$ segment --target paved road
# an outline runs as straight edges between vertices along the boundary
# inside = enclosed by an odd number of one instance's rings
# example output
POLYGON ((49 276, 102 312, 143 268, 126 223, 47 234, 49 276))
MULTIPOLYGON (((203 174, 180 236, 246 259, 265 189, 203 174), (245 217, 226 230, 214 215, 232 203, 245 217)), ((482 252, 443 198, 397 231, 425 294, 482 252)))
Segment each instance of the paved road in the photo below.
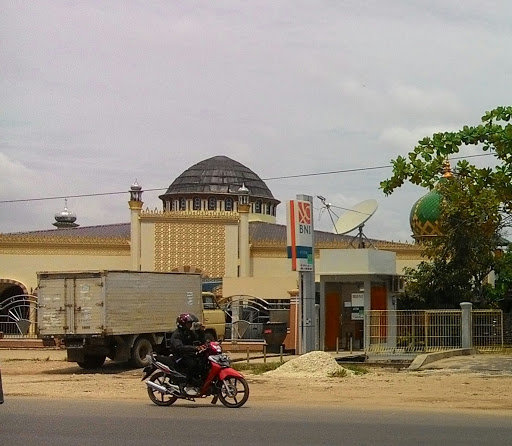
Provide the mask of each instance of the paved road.
POLYGON ((249 446, 268 445, 335 445, 352 446, 441 445, 458 446, 511 445, 512 431, 512 417, 492 414, 484 415, 430 412, 386 411, 330 409, 314 410, 289 407, 269 407, 248 404, 240 409, 228 409, 224 406, 183 402, 172 407, 157 407, 150 403, 90 401, 50 400, 17 397, 0 406, 0 436, 2 444, 30 446, 35 445, 69 446, 152 445, 162 444, 175 445, 245 445, 249 446))

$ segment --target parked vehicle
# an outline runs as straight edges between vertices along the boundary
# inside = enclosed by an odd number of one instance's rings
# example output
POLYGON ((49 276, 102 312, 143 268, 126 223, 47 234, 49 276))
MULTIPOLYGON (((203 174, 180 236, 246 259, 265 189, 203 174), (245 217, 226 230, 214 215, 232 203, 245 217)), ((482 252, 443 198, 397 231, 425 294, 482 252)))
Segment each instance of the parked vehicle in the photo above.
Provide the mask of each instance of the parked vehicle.
POLYGON ((174 330, 177 316, 185 311, 198 315, 202 314, 201 275, 194 273, 173 273, 101 270, 97 271, 63 272, 38 272, 38 322, 39 338, 58 338, 66 347, 68 361, 76 362, 83 368, 99 368, 107 358, 118 361, 129 361, 134 367, 144 367, 147 363, 147 355, 154 351, 165 352, 165 334, 174 330))
POLYGON ((149 365, 144 368, 142 380, 146 382, 149 397, 154 404, 161 406, 170 406, 179 399, 193 401, 197 398, 204 398, 213 395, 212 404, 216 403, 218 398, 226 407, 235 408, 243 406, 249 398, 249 386, 242 374, 230 367, 231 362, 228 356, 222 353, 221 345, 216 342, 207 342, 205 351, 199 354, 204 360, 204 369, 202 375, 202 384, 198 387, 187 387, 187 376, 176 370, 175 357, 158 355, 154 353, 148 356, 149 365))
POLYGON ((220 340, 221 341, 225 339, 226 329, 226 314, 220 307, 214 294, 210 292, 202 292, 203 313, 202 314, 203 323, 205 326, 205 333, 207 340, 214 341, 220 340))

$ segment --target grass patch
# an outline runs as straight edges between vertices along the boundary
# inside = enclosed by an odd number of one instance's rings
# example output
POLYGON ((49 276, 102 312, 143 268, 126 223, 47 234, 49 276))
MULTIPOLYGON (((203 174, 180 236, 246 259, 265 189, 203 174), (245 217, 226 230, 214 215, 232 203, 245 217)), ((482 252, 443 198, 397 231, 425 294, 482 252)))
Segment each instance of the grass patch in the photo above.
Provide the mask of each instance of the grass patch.
POLYGON ((342 378, 347 376, 347 370, 353 371, 352 372, 356 375, 363 375, 369 373, 369 369, 366 368, 358 365, 349 364, 345 364, 339 369, 329 374, 329 377, 336 378, 342 378))
POLYGON ((340 368, 334 372, 329 373, 328 376, 332 378, 342 378, 347 376, 347 370, 343 368, 340 368))
POLYGON ((368 368, 357 365, 351 364, 347 364, 343 366, 343 367, 355 373, 353 374, 359 375, 363 375, 369 373, 369 369, 368 368))
POLYGON ((257 375, 263 374, 263 373, 274 370, 281 366, 284 363, 278 362, 256 363, 239 362, 235 362, 231 364, 232 368, 238 371, 247 371, 257 375))

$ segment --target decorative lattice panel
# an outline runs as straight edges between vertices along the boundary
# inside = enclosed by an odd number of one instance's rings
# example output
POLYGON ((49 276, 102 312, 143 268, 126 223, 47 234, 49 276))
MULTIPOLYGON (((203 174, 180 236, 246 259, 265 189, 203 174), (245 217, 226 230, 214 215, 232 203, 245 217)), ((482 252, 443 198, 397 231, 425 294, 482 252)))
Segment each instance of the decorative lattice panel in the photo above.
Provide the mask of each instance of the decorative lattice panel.
POLYGON ((212 277, 223 277, 225 269, 225 227, 220 225, 182 222, 176 223, 156 223, 155 228, 155 271, 169 271, 187 265, 193 266, 203 271, 205 275, 212 277))

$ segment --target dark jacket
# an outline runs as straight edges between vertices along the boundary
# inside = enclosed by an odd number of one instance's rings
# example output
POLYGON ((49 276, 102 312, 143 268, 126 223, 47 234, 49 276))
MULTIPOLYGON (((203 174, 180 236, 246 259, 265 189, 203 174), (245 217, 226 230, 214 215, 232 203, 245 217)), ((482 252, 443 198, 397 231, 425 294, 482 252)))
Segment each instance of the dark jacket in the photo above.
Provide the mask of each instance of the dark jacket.
POLYGON ((198 350, 197 346, 203 344, 205 341, 204 331, 202 330, 193 331, 178 327, 172 334, 170 340, 170 348, 172 353, 178 355, 183 355, 187 354, 194 353, 198 350))

